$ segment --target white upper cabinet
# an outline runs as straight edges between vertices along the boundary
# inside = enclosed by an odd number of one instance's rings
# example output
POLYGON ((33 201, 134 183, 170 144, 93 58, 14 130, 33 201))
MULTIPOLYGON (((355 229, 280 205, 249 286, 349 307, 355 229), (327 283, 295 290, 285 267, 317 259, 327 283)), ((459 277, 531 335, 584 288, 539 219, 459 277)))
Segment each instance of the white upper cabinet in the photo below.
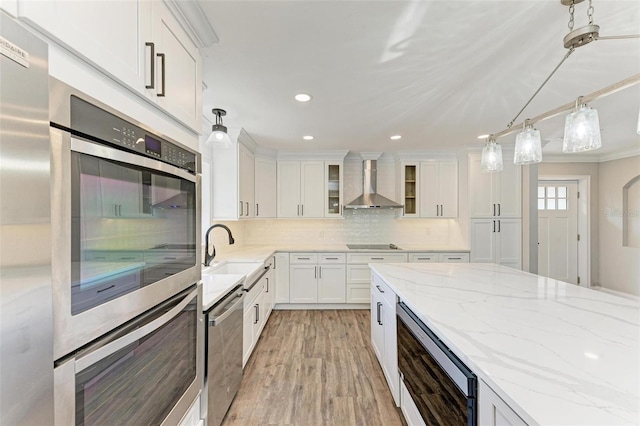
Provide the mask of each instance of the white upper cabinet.
POLYGON ((402 162, 400 165, 400 177, 399 181, 400 186, 401 202, 404 206, 403 213, 403 217, 420 217, 418 194, 420 183, 419 175, 420 175, 420 162, 402 162))
MULTIPOLYGON (((153 64, 154 68, 155 88, 151 89, 145 86, 146 93, 164 109, 182 122, 195 129, 201 129, 202 109, 202 94, 201 59, 198 50, 172 14, 162 2, 153 2, 152 37, 151 43, 155 43, 155 56, 153 64)), ((145 47, 150 42, 144 42, 145 47)), ((149 65, 149 59, 144 63, 149 65)))
POLYGON ((145 41, 151 41, 151 2, 145 1, 77 1, 59 0, 37 1, 19 0, 19 17, 38 27, 61 44, 77 52, 80 56, 96 65, 117 79, 132 87, 137 88, 145 85, 145 68, 143 62, 145 58, 145 41))
POLYGON ((469 187, 470 217, 475 218, 497 217, 516 218, 521 216, 521 173, 520 166, 515 165, 505 155, 504 168, 503 172, 487 173, 482 171, 480 165, 481 158, 479 154, 469 154, 469 187))
POLYGON ((272 159, 255 156, 255 218, 272 218, 276 217, 276 192, 277 172, 276 161, 272 159))
POLYGON ((158 106, 184 124, 197 132, 201 130, 202 108, 201 59, 197 48, 163 2, 138 0, 122 1, 76 1, 60 0, 36 1, 20 0, 18 6, 18 17, 37 27, 53 39, 74 53, 158 106))
POLYGON ((325 161, 325 196, 324 217, 342 217, 343 201, 343 175, 344 171, 343 162, 339 162, 325 161))
POLYGON ((248 148, 241 144, 239 144, 239 196, 240 218, 251 218, 255 216, 255 208, 254 204, 255 190, 255 156, 248 148))
POLYGON ((458 165, 457 161, 448 161, 433 160, 420 162, 420 190, 419 194, 420 198, 420 217, 433 218, 453 218, 458 217, 458 165))
POLYGON ((285 161, 277 161, 277 217, 292 218, 319 218, 324 217, 324 204, 325 185, 324 172, 325 165, 324 161, 285 161))

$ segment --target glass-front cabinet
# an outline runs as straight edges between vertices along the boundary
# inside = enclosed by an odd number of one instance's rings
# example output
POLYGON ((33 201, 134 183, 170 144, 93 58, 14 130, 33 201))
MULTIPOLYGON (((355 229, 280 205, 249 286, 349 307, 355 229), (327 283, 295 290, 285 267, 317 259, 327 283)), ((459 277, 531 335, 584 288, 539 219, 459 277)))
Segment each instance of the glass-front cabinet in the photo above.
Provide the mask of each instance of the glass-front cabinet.
POLYGON ((341 217, 343 208, 343 162, 333 162, 325 161, 325 202, 324 217, 341 217))
POLYGON ((402 163, 402 174, 401 178, 402 202, 404 205, 404 217, 419 217, 418 205, 416 196, 418 192, 419 170, 419 163, 402 163))

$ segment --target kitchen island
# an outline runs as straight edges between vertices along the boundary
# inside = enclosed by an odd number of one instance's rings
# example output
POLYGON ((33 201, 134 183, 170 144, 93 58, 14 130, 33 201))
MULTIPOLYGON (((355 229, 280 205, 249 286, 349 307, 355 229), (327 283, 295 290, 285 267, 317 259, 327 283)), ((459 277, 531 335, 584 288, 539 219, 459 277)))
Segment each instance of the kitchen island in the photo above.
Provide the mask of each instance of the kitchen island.
MULTIPOLYGON (((373 274, 381 278, 412 311, 512 410, 528 425, 640 424, 640 356, 639 347, 640 325, 640 302, 584 288, 494 264, 370 264, 373 274)), ((479 392, 479 417, 483 418, 482 386, 479 392)))

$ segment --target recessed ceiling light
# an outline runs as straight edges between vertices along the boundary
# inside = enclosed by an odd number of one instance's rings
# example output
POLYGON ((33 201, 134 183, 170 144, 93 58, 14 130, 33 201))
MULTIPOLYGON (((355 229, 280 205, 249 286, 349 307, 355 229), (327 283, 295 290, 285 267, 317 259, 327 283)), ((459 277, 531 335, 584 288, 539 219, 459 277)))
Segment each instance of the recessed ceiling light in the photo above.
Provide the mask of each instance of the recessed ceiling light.
POLYGON ((400 135, 394 135, 389 138, 392 140, 398 140, 402 138, 402 136, 400 135))
POLYGON ((314 138, 315 137, 310 135, 307 135, 303 136, 303 139, 306 140, 313 140, 314 138))
POLYGON ((476 138, 479 139, 486 139, 491 135, 487 134, 482 134, 484 135, 480 135, 476 138))
POLYGON ((295 99, 300 102, 307 102, 311 100, 312 98, 312 96, 308 94, 304 93, 299 93, 294 96, 295 99))

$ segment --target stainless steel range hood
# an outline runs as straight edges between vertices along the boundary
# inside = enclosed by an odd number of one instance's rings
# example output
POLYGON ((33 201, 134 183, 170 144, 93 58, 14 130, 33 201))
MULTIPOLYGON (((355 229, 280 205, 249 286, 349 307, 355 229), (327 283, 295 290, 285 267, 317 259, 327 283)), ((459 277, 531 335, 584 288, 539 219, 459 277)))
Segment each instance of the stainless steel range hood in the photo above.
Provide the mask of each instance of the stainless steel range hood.
POLYGON ((403 208, 403 205, 397 203, 377 193, 377 160, 363 160, 363 194, 345 206, 346 209, 371 209, 375 208, 380 209, 386 209, 403 208))

